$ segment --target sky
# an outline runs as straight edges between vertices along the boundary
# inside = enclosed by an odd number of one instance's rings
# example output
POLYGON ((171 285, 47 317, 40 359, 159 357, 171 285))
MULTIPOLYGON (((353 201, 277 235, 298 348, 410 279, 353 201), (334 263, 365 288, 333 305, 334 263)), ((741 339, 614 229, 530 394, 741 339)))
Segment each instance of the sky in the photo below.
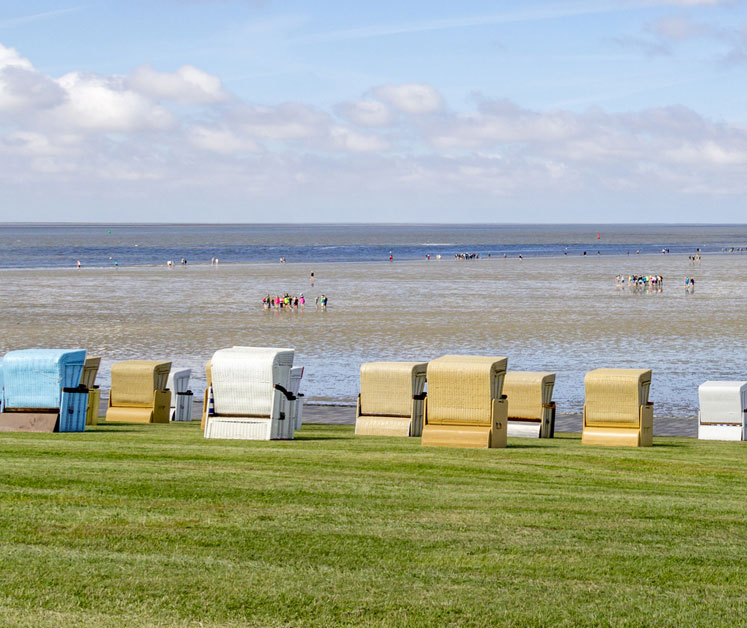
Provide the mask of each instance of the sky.
POLYGON ((597 222, 747 222, 747 2, 736 0, 443 1, 309 2, 258 0, 4 0, 0 5, 0 221, 193 222, 597 222))

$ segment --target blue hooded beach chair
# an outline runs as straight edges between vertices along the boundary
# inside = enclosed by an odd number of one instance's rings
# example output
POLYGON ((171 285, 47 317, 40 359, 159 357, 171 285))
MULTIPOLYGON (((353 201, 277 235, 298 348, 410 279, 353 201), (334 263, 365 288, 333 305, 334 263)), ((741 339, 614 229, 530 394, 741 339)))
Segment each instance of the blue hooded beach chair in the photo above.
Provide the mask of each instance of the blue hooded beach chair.
POLYGON ((88 391, 80 382, 86 355, 85 350, 39 349, 10 351, 2 358, 2 374, 4 386, 2 392, 2 417, 0 428, 39 431, 76 432, 85 430, 88 391), (27 416, 25 423, 22 414, 27 416))

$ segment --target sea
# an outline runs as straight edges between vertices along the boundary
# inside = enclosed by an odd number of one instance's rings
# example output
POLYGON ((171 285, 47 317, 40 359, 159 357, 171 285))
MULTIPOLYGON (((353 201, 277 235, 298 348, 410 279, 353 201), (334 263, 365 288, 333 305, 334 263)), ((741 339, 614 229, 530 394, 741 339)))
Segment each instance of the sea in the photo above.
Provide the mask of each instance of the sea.
POLYGON ((139 224, 117 225, 93 224, 0 224, 0 268, 33 268, 70 267, 80 261, 84 267, 163 265, 169 260, 204 264, 217 257, 220 263, 276 262, 283 258, 288 262, 374 262, 388 259, 390 254, 397 260, 416 260, 431 256, 453 257, 456 253, 478 254, 482 257, 522 256, 545 257, 568 255, 599 255, 659 254, 664 248, 674 254, 691 254, 698 250, 714 254, 730 248, 747 246, 747 225, 500 225, 492 224, 440 225, 391 224, 377 225, 343 224, 326 225, 236 224, 205 225, 199 224, 139 224))
POLYGON ((106 391, 111 363, 126 359, 166 359, 179 368, 192 368, 192 389, 199 396, 205 387, 204 365, 216 349, 234 345, 294 347, 297 364, 305 366, 302 390, 310 403, 355 403, 361 362, 380 360, 429 360, 447 353, 507 356, 510 369, 557 372, 555 397, 560 412, 580 412, 584 403, 583 376, 596 367, 652 368, 655 414, 690 417, 698 414, 697 386, 709 379, 747 380, 747 225, 312 225, 0 224, 0 352, 29 347, 80 347, 103 358, 98 383, 106 391), (662 275, 662 289, 633 291, 618 285, 617 275, 662 275), (305 297, 306 307, 295 310, 264 310, 262 297, 287 294, 305 297), (322 294, 330 301, 326 311, 314 304, 322 294), (695 290, 685 290, 684 277, 695 279, 695 290))

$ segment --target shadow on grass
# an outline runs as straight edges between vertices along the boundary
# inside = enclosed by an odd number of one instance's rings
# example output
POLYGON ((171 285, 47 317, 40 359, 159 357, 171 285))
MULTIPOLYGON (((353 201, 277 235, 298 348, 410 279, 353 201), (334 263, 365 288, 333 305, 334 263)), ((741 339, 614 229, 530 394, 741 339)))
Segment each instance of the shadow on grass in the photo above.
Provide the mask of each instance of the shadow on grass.
POLYGON ((350 441, 357 440, 352 436, 340 435, 342 436, 326 435, 317 435, 313 436, 301 435, 296 435, 293 440, 298 441, 312 441, 335 440, 346 440, 350 441))
POLYGON ((125 427, 121 428, 114 426, 101 427, 93 426, 97 429, 86 429, 84 433, 110 433, 108 432, 122 433, 141 432, 141 430, 130 428, 125 427))

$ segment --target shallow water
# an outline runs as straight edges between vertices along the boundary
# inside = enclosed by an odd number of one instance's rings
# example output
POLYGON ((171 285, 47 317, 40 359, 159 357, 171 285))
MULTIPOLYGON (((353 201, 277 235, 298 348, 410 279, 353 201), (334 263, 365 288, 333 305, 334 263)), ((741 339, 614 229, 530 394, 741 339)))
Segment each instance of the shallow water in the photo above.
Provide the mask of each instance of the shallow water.
POLYGON ((277 262, 281 256, 292 262, 383 261, 392 253, 396 260, 421 260, 427 255, 453 258, 455 253, 477 253, 483 256, 537 256, 581 255, 585 250, 591 255, 599 251, 603 256, 633 254, 638 250, 644 254, 659 253, 663 247, 687 255, 699 248, 708 253, 732 247, 747 247, 747 225, 737 225, 557 225, 280 225, 276 224, 202 225, 126 225, 76 224, 29 225, 0 223, 0 268, 73 267, 78 260, 85 268, 142 265, 165 265, 167 260, 187 259, 190 264, 206 264, 215 256, 223 263, 277 262))
POLYGON ((284 264, 86 269, 0 270, 0 351, 37 346, 82 347, 103 358, 98 382, 106 389, 111 362, 126 359, 171 359, 175 366, 193 368, 192 390, 199 392, 204 388, 204 363, 216 349, 236 344, 296 347, 298 364, 307 366, 302 389, 311 401, 354 400, 358 390, 358 370, 362 362, 376 360, 428 360, 449 352, 509 357, 509 369, 557 371, 555 398, 561 412, 579 412, 583 403, 583 374, 600 366, 654 368, 652 394, 657 413, 689 417, 697 413, 697 385, 709 379, 747 379, 747 255, 706 255, 700 265, 690 265, 686 255, 633 255, 629 257, 579 257, 424 261, 368 263, 284 264), (631 294, 615 289, 616 274, 663 274, 665 281, 662 294, 631 294), (260 302, 264 294, 304 292, 312 303, 299 312, 264 311, 260 302), (331 305, 326 312, 314 310, 313 296, 325 293, 331 305), (684 294, 683 275, 696 277, 696 293, 684 294), (309 288, 310 270, 318 276, 314 289, 309 288))

